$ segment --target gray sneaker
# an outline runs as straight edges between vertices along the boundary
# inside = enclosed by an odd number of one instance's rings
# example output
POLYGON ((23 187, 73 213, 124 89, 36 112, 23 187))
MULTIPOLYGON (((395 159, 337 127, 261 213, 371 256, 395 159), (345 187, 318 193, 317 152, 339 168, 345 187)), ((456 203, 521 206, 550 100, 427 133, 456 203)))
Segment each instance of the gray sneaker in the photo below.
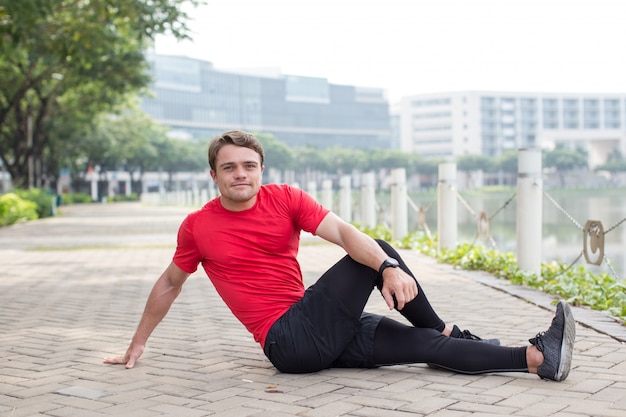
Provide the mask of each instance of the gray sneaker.
POLYGON ((575 336, 575 322, 569 305, 564 301, 560 301, 557 305, 555 317, 553 319, 550 327, 547 331, 539 333, 535 338, 529 339, 529 343, 536 346, 539 351, 543 353, 544 359, 543 364, 538 367, 538 375, 543 379, 547 379, 557 381, 561 381, 567 378, 570 370, 575 336))

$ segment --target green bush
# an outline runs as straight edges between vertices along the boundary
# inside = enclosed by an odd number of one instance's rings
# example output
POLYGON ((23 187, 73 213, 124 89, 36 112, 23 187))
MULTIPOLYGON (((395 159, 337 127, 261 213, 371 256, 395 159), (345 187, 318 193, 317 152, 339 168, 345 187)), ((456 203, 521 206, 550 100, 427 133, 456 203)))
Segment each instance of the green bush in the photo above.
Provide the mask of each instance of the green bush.
POLYGON ((25 190, 19 189, 15 190, 15 194, 22 199, 34 202, 36 206, 37 213, 39 218, 49 217, 54 215, 53 208, 53 199, 56 199, 55 195, 47 191, 40 189, 34 189, 25 190))
POLYGON ((120 202, 137 201, 139 200, 139 196, 135 193, 131 193, 129 196, 120 194, 120 195, 111 196, 107 197, 107 202, 120 202))
POLYGON ((14 193, 8 193, 0 196, 0 226, 7 226, 22 221, 34 220, 38 218, 37 210, 37 206, 34 202, 23 199, 14 193))
POLYGON ((61 195, 61 200, 62 204, 72 204, 91 203, 92 199, 89 194, 81 193, 72 193, 70 194, 66 193, 61 195))

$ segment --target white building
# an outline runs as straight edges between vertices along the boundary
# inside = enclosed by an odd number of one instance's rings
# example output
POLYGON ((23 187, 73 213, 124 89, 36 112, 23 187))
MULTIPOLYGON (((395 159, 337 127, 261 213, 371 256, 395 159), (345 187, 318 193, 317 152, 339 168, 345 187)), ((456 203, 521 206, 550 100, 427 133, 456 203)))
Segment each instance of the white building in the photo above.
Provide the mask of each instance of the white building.
POLYGON ((400 148, 405 151, 417 152, 426 157, 442 157, 469 154, 483 154, 489 156, 497 156, 509 149, 540 147, 550 149, 561 143, 574 147, 579 146, 588 150, 590 167, 604 163, 608 154, 617 149, 626 157, 626 94, 564 94, 469 91, 417 95, 404 97, 398 107, 394 106, 399 122, 400 148))

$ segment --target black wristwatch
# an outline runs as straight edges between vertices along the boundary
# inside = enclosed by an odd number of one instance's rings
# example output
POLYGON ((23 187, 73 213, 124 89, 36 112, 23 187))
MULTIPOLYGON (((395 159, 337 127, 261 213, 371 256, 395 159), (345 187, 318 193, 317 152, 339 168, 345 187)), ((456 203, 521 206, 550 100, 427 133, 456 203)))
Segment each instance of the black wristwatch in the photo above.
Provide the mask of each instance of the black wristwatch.
POLYGON ((389 267, 398 268, 400 265, 398 261, 395 259, 390 257, 386 259, 385 259, 381 265, 378 272, 378 273, 381 277, 384 270, 389 267))

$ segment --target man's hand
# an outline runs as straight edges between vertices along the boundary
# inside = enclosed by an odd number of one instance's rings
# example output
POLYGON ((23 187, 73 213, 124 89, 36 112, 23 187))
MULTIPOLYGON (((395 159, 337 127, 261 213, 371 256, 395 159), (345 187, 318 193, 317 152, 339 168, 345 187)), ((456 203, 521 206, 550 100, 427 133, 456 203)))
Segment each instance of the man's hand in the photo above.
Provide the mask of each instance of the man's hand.
POLYGON ((390 310, 394 308, 394 296, 397 303, 397 309, 400 310, 404 309, 405 304, 413 300, 418 294, 418 290, 416 282, 411 276, 406 273, 400 268, 386 268, 383 272, 383 286, 381 292, 390 310))
POLYGON ((136 346, 131 343, 125 354, 122 356, 107 358, 104 359, 103 363, 110 364, 124 364, 126 369, 130 369, 133 368, 136 362, 142 354, 146 346, 142 345, 136 346))

